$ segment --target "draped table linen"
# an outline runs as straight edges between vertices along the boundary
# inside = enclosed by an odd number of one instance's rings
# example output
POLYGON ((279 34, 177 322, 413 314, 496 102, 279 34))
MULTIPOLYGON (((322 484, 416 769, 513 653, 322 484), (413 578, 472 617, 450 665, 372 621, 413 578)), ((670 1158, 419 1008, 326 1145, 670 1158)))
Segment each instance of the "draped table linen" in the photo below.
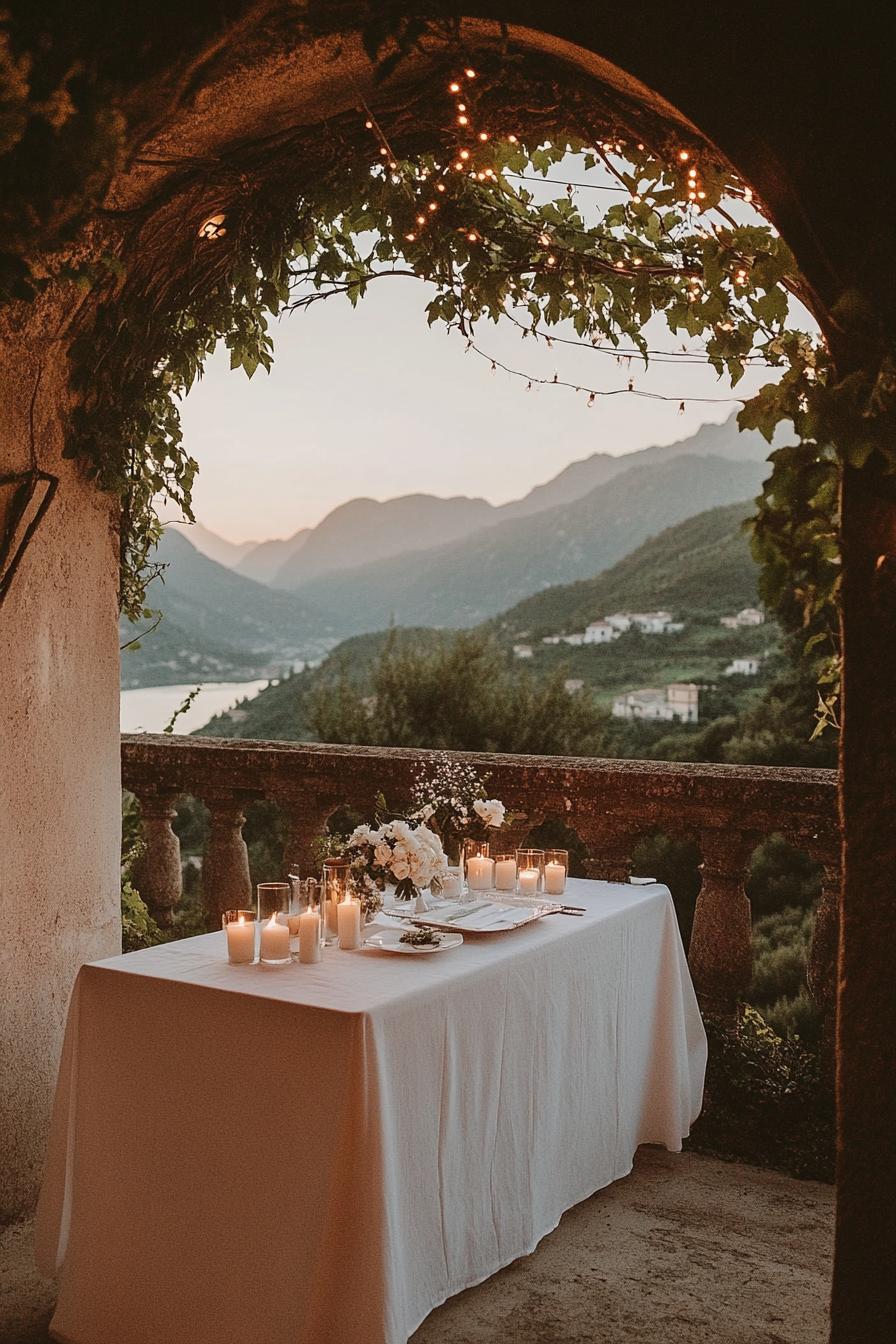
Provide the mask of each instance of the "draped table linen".
POLYGON ((471 938, 456 950, 417 957, 328 949, 321 964, 270 968, 228 965, 223 932, 92 963, 81 970, 71 1001, 37 1230, 38 1261, 60 1281, 53 1336, 70 1344, 403 1344, 434 1307, 533 1249, 569 1208, 630 1171, 638 1144, 656 1143, 678 1152, 701 1103, 707 1044, 668 891, 665 887, 570 881, 565 899, 588 908, 583 918, 556 915, 511 933, 471 938))

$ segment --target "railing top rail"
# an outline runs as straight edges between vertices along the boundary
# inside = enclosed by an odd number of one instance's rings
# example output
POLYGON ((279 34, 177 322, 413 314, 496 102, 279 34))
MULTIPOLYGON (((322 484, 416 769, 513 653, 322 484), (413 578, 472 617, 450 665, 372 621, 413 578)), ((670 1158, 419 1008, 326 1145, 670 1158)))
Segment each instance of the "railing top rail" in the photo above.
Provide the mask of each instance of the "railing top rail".
MULTIPOLYGON (((657 820, 674 820, 678 809, 686 809, 680 820, 702 825, 737 825, 740 830, 780 829, 814 834, 837 827, 836 771, 818 769, 550 756, 449 753, 477 767, 510 806, 527 796, 538 800, 541 810, 564 813, 605 811, 621 818, 627 812, 638 822, 648 813, 657 820)), ((285 799, 310 792, 322 800, 356 799, 372 790, 407 787, 415 767, 436 755, 432 750, 139 734, 121 736, 124 787, 147 787, 202 794, 203 789, 229 789, 251 796, 285 799)))

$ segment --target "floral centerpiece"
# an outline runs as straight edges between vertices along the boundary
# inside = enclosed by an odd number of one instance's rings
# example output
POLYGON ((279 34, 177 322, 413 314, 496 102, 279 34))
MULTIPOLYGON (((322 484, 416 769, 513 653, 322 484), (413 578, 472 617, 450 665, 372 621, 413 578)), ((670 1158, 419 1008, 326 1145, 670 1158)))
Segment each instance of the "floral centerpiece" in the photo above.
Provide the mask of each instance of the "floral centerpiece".
POLYGON ((448 864, 439 836, 421 821, 392 820, 375 827, 364 825, 358 826, 346 842, 345 855, 350 861, 350 880, 361 902, 365 916, 369 917, 382 907, 382 892, 388 883, 394 882, 397 900, 411 900, 432 883, 440 883, 447 874, 448 864))
POLYGON ((458 863, 464 838, 485 839, 490 830, 500 828, 508 817, 502 801, 486 797, 486 782, 471 765, 458 761, 444 752, 435 757, 435 766, 428 764, 420 767, 414 777, 411 793, 413 810, 410 815, 412 821, 430 825, 438 831, 452 864, 458 863))

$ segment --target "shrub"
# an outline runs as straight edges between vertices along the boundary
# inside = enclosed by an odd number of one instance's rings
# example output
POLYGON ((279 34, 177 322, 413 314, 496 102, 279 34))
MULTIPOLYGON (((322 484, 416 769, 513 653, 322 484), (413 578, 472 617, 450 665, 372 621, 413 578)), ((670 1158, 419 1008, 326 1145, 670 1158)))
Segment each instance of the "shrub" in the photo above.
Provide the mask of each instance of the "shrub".
POLYGON ((798 1177, 832 1181, 834 1168, 834 1107, 832 1089, 823 1074, 817 1054, 810 1053, 796 1040, 782 1040, 756 1009, 747 1007, 735 1026, 708 1020, 709 1056, 703 1112, 696 1123, 688 1147, 721 1157, 775 1167, 798 1177))

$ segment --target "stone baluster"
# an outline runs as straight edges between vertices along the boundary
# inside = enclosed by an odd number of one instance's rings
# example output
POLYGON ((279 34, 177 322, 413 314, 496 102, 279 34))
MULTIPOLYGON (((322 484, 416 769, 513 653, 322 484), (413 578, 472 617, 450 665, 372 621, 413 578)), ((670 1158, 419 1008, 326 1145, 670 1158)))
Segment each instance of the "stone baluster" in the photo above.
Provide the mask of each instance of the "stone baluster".
POLYGON ((179 839, 172 829, 171 822, 176 814, 175 802, 178 796, 175 792, 141 792, 136 794, 140 806, 143 852, 132 864, 133 883, 156 922, 162 927, 170 927, 182 894, 182 871, 179 839))
POLYGON ((807 980, 809 989, 822 1021, 822 1057, 829 1074, 833 1077, 836 1028, 836 998, 839 934, 839 909, 841 873, 839 844, 825 846, 817 855, 822 864, 822 885, 816 912, 814 930, 807 963, 807 980))
POLYGON ((757 837, 725 827, 700 832, 702 885, 696 901, 689 951, 690 969, 704 1015, 731 1020, 736 1019, 739 1003, 752 978, 752 931, 750 903, 745 891, 744 880, 757 837))
POLYGON ((333 804, 320 804, 305 796, 284 801, 283 805, 288 817, 287 837, 283 855, 284 874, 293 873, 308 877, 315 866, 313 859, 313 842, 326 831, 328 817, 333 809, 333 804))
POLYGON ((203 799, 210 811, 209 835, 202 866, 202 889, 203 903, 209 916, 210 927, 219 929, 222 912, 228 909, 253 908, 255 903, 249 870, 248 853, 241 829, 245 821, 244 808, 247 800, 231 793, 216 796, 203 793, 203 799))
POLYGON ((586 846, 588 856, 584 863, 586 877, 613 882, 628 882, 632 870, 632 857, 637 837, 634 831, 606 818, 596 818, 582 817, 573 823, 586 846))

